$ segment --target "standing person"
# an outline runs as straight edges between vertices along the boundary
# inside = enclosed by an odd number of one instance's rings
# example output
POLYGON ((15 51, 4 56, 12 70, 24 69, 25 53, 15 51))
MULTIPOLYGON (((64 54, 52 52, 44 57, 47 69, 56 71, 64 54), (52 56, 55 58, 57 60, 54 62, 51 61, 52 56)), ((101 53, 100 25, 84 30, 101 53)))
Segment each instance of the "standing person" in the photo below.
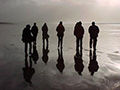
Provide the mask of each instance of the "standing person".
POLYGON ((31 34, 30 27, 29 23, 28 26, 27 24, 23 31, 22 36, 22 40, 25 44, 25 53, 27 56, 28 43, 29 45, 29 52, 31 55, 32 44, 33 38, 31 34))
POLYGON ((48 33, 48 28, 46 23, 44 23, 44 25, 42 27, 42 34, 43 42, 43 46, 45 46, 45 39, 46 41, 46 46, 48 46, 48 40, 49 36, 48 33))
POLYGON ((79 48, 79 44, 80 42, 80 47, 82 51, 82 41, 84 33, 84 29, 82 25, 82 24, 81 20, 80 22, 77 22, 74 29, 74 34, 76 37, 76 50, 80 49, 79 48))
POLYGON ((97 38, 99 33, 99 29, 98 26, 95 25, 95 22, 92 22, 92 24, 89 28, 90 40, 90 50, 92 48, 92 44, 93 42, 93 46, 94 50, 96 50, 97 38))
POLYGON ((38 32, 38 26, 37 28, 36 24, 35 22, 31 30, 31 31, 33 35, 33 42, 35 46, 36 44, 36 40, 38 32))
POLYGON ((62 21, 60 21, 60 22, 56 29, 58 38, 58 49, 61 43, 61 47, 62 49, 63 39, 65 29, 62 23, 62 21))

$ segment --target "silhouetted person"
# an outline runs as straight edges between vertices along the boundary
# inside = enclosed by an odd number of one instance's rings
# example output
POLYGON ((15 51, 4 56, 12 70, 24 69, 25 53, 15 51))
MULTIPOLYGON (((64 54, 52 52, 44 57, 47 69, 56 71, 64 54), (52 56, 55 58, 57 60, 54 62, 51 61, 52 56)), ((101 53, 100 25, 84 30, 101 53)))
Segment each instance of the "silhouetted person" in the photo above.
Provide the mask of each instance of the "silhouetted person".
POLYGON ((44 44, 43 43, 43 54, 42 59, 45 64, 47 64, 49 58, 48 53, 49 53, 48 44, 47 44, 46 48, 44 44))
POLYGON ((92 77, 94 74, 94 73, 98 71, 99 67, 98 63, 96 59, 97 59, 96 52, 96 50, 93 51, 93 55, 92 56, 92 52, 91 49, 89 54, 90 54, 89 58, 90 56, 89 67, 88 67, 90 74, 91 72, 92 77))
POLYGON ((33 35, 33 41, 34 45, 36 45, 36 41, 38 33, 38 26, 37 28, 36 23, 34 23, 34 25, 32 27, 31 31, 33 35))
POLYGON ((26 26, 23 31, 22 36, 22 40, 25 44, 25 54, 27 54, 28 45, 29 43, 29 52, 31 55, 32 44, 33 38, 31 34, 30 27, 30 25, 26 25, 26 26))
POLYGON ((65 29, 62 23, 62 21, 60 21, 60 22, 56 29, 58 38, 58 46, 59 48, 60 44, 62 49, 63 39, 65 29))
POLYGON ((82 55, 82 49, 81 52, 77 51, 76 50, 76 55, 74 57, 75 64, 74 67, 76 71, 76 73, 77 71, 79 75, 82 75, 82 72, 84 68, 83 62, 82 55))
POLYGON ((34 67, 33 69, 32 67, 32 63, 31 56, 29 56, 29 63, 28 60, 28 56, 26 54, 25 59, 25 67, 23 67, 22 71, 23 69, 23 76, 26 82, 28 82, 31 86, 32 82, 31 80, 33 75, 34 75, 35 71, 34 67))
POLYGON ((33 45, 33 49, 32 58, 35 64, 37 64, 37 62, 39 58, 38 52, 36 47, 37 46, 33 45))
POLYGON ((95 22, 92 22, 92 24, 89 28, 90 40, 90 50, 92 47, 92 42, 93 44, 93 48, 96 50, 97 39, 99 31, 98 25, 97 27, 95 24, 95 22))
POLYGON ((48 32, 48 28, 46 23, 44 23, 44 25, 42 27, 42 34, 43 44, 45 47, 45 41, 46 39, 46 44, 48 47, 48 42, 49 44, 48 39, 49 37, 48 32))
POLYGON ((82 25, 82 24, 81 20, 80 22, 77 22, 74 28, 74 34, 76 37, 76 51, 79 47, 79 43, 80 45, 81 50, 82 48, 82 41, 84 33, 84 29, 82 25))
POLYGON ((62 73, 63 73, 63 69, 65 68, 63 56, 63 52, 61 48, 60 51, 58 48, 58 57, 56 66, 58 70, 62 73))

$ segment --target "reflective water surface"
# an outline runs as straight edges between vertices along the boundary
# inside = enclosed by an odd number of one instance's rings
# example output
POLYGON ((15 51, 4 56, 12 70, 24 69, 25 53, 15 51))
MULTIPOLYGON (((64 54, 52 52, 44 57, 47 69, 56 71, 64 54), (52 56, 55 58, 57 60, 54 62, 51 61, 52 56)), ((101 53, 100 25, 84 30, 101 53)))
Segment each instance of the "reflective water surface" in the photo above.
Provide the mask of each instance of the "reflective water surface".
POLYGON ((97 49, 96 51, 92 50, 89 50, 89 41, 88 28, 90 24, 82 24, 85 28, 85 34, 83 40, 83 47, 82 51, 77 52, 75 48, 76 48, 75 38, 73 34, 73 30, 74 24, 70 25, 68 24, 64 24, 66 30, 65 32, 63 48, 58 50, 57 45, 57 38, 55 29, 56 29, 57 24, 48 24, 49 31, 48 32, 50 37, 49 38, 49 44, 43 45, 42 34, 41 29, 42 25, 38 23, 39 31, 38 39, 37 41, 37 45, 32 48, 32 55, 25 55, 24 50, 24 45, 21 40, 22 31, 25 25, 18 24, 16 25, 0 25, 0 31, 1 29, 0 38, 0 89, 3 90, 58 90, 119 90, 120 88, 120 41, 120 33, 119 28, 120 30, 120 25, 118 24, 97 24, 100 28, 100 33, 98 38, 97 49))

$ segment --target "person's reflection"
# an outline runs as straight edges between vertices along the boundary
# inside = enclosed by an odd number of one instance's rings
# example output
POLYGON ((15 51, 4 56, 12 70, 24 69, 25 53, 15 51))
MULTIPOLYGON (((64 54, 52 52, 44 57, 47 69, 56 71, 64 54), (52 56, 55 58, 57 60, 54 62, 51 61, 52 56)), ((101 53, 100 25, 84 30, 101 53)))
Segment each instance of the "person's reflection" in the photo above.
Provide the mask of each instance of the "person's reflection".
POLYGON ((82 72, 84 68, 82 56, 82 51, 81 49, 79 53, 79 48, 78 50, 77 48, 76 53, 74 57, 75 64, 74 67, 76 71, 76 73, 77 71, 79 75, 82 75, 82 72))
POLYGON ((39 58, 38 51, 37 52, 37 48, 34 44, 33 47, 33 49, 32 58, 35 64, 37 64, 37 62, 39 58))
POLYGON ((46 49, 44 45, 43 46, 43 54, 42 59, 45 64, 47 64, 47 63, 49 59, 49 55, 48 57, 49 50, 47 45, 46 49))
POLYGON ((28 82, 31 86, 32 82, 31 80, 33 75, 34 75, 35 71, 36 70, 32 67, 32 63, 31 56, 29 56, 29 62, 28 61, 28 56, 26 54, 25 57, 25 67, 23 67, 23 76, 26 82, 28 82))
POLYGON ((98 71, 99 67, 97 60, 96 51, 95 49, 93 52, 93 56, 92 54, 92 50, 90 50, 89 54, 90 56, 89 57, 90 59, 88 68, 90 73, 91 73, 92 77, 94 74, 94 73, 98 71))
POLYGON ((63 69, 65 68, 63 56, 63 52, 62 49, 58 49, 58 57, 56 66, 58 70, 62 73, 63 73, 63 69))

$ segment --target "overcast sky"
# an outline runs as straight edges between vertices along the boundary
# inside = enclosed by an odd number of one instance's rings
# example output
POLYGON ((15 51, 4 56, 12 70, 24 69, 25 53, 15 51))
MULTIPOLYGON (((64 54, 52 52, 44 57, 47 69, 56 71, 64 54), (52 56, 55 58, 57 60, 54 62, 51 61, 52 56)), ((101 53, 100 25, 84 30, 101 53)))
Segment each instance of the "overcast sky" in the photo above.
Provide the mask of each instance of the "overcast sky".
POLYGON ((23 22, 34 21, 38 21, 45 22, 43 21, 50 22, 57 22, 61 20, 64 21, 69 22, 82 20, 84 22, 90 22, 94 20, 98 22, 120 22, 120 0, 0 0, 0 21, 15 22, 23 22))

